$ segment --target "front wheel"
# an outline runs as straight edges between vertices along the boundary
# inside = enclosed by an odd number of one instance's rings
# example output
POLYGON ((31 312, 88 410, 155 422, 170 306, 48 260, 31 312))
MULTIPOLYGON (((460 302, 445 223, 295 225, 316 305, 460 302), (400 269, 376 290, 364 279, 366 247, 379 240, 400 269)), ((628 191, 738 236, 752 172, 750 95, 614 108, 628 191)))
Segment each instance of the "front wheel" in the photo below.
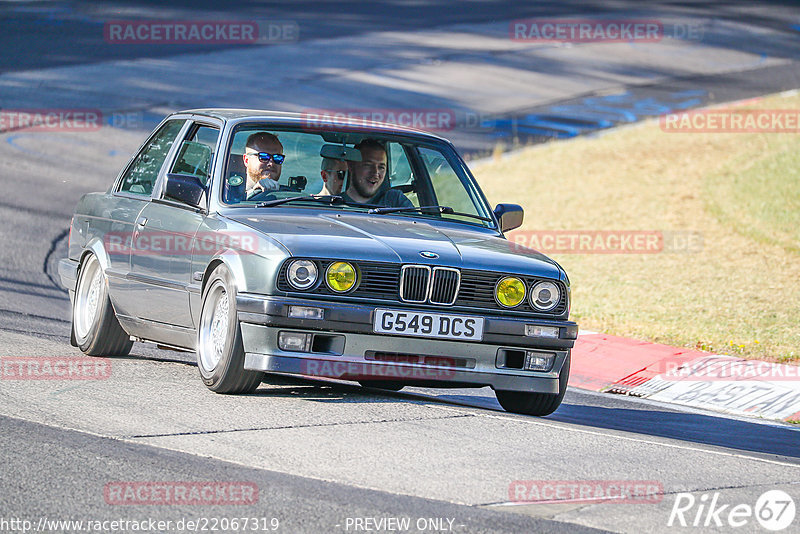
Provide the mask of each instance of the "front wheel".
POLYGON ((232 394, 252 392, 259 386, 264 376, 262 372, 244 369, 244 352, 241 331, 236 311, 236 289, 230 274, 225 266, 221 265, 214 270, 209 278, 204 294, 198 331, 197 354, 197 364, 203 382, 212 392, 232 394))
POLYGON ((129 336, 122 328, 116 316, 109 298, 101 264, 94 254, 88 254, 82 263, 74 297, 70 341, 88 356, 125 356, 129 354, 133 344, 129 336))
POLYGON ((536 393, 513 391, 496 391, 495 393, 498 401, 503 408, 509 412, 527 415, 540 416, 545 416, 554 412, 560 405, 566 392, 570 367, 571 354, 568 353, 559 376, 559 392, 555 394, 536 393))

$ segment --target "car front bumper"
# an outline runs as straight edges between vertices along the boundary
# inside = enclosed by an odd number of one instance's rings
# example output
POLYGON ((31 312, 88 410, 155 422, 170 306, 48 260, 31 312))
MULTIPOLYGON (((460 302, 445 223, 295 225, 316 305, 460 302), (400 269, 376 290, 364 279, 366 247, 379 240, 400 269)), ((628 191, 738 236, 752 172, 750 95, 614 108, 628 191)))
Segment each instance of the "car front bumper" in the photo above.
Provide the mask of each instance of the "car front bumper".
POLYGON ((430 385, 438 387, 476 387, 489 386, 496 390, 521 391, 556 394, 559 390, 559 375, 577 336, 577 326, 574 322, 531 318, 523 318, 472 314, 485 319, 482 341, 439 339, 373 333, 373 314, 377 308, 389 308, 404 311, 427 311, 433 313, 454 313, 440 310, 408 308, 402 305, 368 305, 286 297, 272 297, 241 293, 237 297, 237 307, 245 353, 245 369, 352 380, 401 382, 408 385, 430 385), (548 372, 506 367, 508 351, 554 354, 554 363, 548 372), (314 341, 303 351, 281 350, 278 340, 281 332, 310 333, 314 341), (310 306, 324 309, 324 320, 289 318, 289 306, 310 306), (559 338, 538 338, 525 335, 525 324, 559 327, 559 338))

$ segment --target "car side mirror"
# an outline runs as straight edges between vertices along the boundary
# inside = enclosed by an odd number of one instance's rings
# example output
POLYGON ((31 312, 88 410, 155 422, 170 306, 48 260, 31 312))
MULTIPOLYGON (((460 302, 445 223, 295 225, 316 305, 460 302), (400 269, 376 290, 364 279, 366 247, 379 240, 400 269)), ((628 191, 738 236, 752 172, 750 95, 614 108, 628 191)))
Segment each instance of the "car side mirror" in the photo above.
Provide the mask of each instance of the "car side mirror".
POLYGON ((199 208, 204 204, 206 192, 206 187, 197 176, 178 174, 167 174, 166 178, 165 199, 173 200, 199 208))
POLYGON ((524 213, 523 209, 521 206, 514 204, 499 204, 494 208, 494 213, 500 224, 500 228, 503 233, 512 230, 521 226, 523 221, 524 213))

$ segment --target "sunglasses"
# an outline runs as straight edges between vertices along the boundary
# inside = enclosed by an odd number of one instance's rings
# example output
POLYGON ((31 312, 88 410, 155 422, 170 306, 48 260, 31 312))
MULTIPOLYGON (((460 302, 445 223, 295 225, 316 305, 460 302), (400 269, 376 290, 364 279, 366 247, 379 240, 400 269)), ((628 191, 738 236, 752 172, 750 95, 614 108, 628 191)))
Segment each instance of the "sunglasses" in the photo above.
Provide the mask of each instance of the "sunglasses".
POLYGON ((264 152, 256 152, 246 154, 249 156, 257 156, 260 162, 266 162, 270 161, 270 159, 280 166, 285 160, 285 155, 281 154, 271 154, 264 152))
POLYGON ((345 177, 347 172, 346 170, 340 170, 336 171, 332 170, 328 170, 325 172, 330 173, 335 173, 338 179, 343 181, 345 177))

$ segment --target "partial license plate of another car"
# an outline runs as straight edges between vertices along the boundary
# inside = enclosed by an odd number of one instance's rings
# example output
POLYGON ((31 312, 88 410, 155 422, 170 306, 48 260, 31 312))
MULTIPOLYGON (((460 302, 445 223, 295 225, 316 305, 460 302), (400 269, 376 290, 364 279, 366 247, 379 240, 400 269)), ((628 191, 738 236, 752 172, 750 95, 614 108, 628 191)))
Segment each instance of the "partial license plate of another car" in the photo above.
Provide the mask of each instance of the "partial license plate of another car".
POLYGON ((379 333, 458 340, 471 340, 478 341, 482 340, 484 321, 483 317, 468 317, 453 315, 383 309, 376 309, 374 316, 374 332, 379 333))

